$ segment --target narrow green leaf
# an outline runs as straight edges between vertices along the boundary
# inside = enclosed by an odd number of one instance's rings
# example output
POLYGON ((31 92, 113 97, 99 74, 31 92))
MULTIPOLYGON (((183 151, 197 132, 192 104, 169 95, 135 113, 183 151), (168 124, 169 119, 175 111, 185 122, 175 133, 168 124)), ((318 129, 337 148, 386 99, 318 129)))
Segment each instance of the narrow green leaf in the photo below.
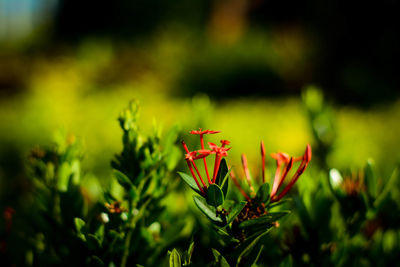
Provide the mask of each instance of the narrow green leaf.
POLYGON ((228 166, 226 161, 224 157, 221 161, 218 173, 217 175, 216 184, 220 186, 224 194, 224 197, 226 197, 228 191, 229 183, 229 178, 228 180, 229 174, 231 169, 228 169, 228 166))
POLYGON ((170 255, 169 260, 169 266, 172 267, 180 267, 182 266, 181 261, 181 257, 179 253, 176 249, 173 249, 173 250, 170 255))
POLYGON ((220 235, 221 239, 221 240, 225 240, 230 243, 240 243, 240 241, 239 240, 235 238, 226 231, 226 227, 222 227, 217 229, 217 233, 220 235))
POLYGON ((192 189, 196 192, 201 195, 201 193, 193 177, 192 177, 187 174, 182 172, 178 172, 178 173, 185 183, 192 189))
POLYGON ((392 174, 384 187, 382 191, 377 198, 374 203, 374 206, 380 209, 382 204, 383 204, 385 199, 386 199, 390 192, 398 187, 399 176, 399 172, 398 168, 395 168, 392 174))
POLYGON ((277 202, 269 203, 268 204, 268 209, 270 209, 274 207, 276 207, 288 202, 292 201, 292 199, 290 198, 283 198, 283 199, 277 202))
POLYGON ((213 248, 212 250, 215 260, 215 264, 216 262, 215 266, 222 267, 230 267, 229 263, 227 261, 217 250, 213 248))
POLYGON ((225 158, 223 158, 220 163, 220 164, 217 176, 215 181, 217 185, 221 186, 225 177, 228 172, 228 167, 225 158))
POLYGON ((369 196, 375 199, 377 195, 377 178, 376 171, 374 163, 372 159, 369 159, 364 169, 365 175, 365 181, 367 189, 369 196))
MULTIPOLYGON (((237 266, 240 266, 242 259, 248 255, 260 239, 268 233, 270 233, 269 232, 271 228, 270 229, 259 235, 247 245, 247 243, 243 243, 243 245, 242 245, 244 248, 240 254, 239 255, 237 259, 237 266)), ((239 249, 241 249, 240 247, 239 249)))
POLYGON ((223 220, 219 217, 216 216, 216 208, 207 204, 204 198, 198 196, 194 196, 194 200, 197 207, 211 220, 218 223, 223 223, 223 220))
POLYGON ((251 265, 252 267, 255 266, 253 267, 257 266, 256 264, 261 255, 263 248, 264 250, 264 245, 261 245, 260 249, 254 261, 253 260, 253 264, 251 265))
POLYGON ((240 213, 242 211, 246 204, 246 201, 242 201, 238 203, 233 207, 228 216, 228 224, 232 222, 240 213))
POLYGON ((191 258, 193 253, 194 247, 194 241, 192 242, 191 243, 187 252, 187 265, 190 265, 191 263, 191 258))
POLYGON ((220 205, 222 205, 224 201, 224 197, 223 193, 221 189, 218 185, 214 184, 210 184, 208 188, 206 194, 206 199, 208 204, 212 206, 217 207, 220 205))
POLYGON ((290 211, 282 211, 280 212, 274 212, 268 213, 268 214, 258 218, 250 220, 245 221, 239 224, 239 228, 242 229, 250 227, 255 227, 261 225, 265 225, 270 224, 278 220, 284 216, 290 213, 290 211))
POLYGON ((123 186, 125 189, 129 189, 133 187, 134 186, 128 177, 123 173, 115 169, 113 171, 114 176, 117 180, 119 184, 123 186))
POLYGON ((260 202, 262 203, 266 203, 270 199, 269 184, 267 183, 263 183, 259 188, 256 195, 256 199, 260 202))

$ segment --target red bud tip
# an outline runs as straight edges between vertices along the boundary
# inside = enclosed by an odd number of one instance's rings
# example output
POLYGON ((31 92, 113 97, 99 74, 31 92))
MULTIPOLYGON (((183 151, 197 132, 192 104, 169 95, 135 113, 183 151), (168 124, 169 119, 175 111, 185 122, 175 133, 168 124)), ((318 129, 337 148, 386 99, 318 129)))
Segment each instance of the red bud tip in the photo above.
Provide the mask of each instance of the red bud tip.
POLYGON ((311 160, 312 154, 311 146, 308 144, 306 148, 305 155, 305 160, 307 163, 311 160))
POLYGON ((263 141, 261 141, 261 155, 264 157, 266 153, 265 150, 265 146, 263 141))

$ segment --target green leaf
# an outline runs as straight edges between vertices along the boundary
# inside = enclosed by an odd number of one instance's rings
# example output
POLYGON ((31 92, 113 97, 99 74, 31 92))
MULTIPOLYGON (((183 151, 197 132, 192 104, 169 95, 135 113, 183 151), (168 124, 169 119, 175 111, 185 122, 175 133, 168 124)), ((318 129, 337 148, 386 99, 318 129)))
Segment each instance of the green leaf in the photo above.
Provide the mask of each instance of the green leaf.
POLYGON ((262 225, 272 224, 274 222, 278 220, 284 216, 290 213, 290 211, 283 211, 279 212, 274 212, 268 213, 268 214, 258 218, 245 221, 239 224, 239 228, 241 229, 250 227, 254 227, 262 225))
POLYGON ((57 185, 57 189, 62 192, 66 192, 68 189, 68 184, 70 179, 71 173, 71 167, 69 163, 68 162, 64 162, 60 165, 58 173, 57 185))
POLYGON ((98 266, 100 267, 105 266, 104 262, 98 257, 94 255, 93 255, 89 257, 86 262, 85 266, 98 266))
POLYGON ((123 186, 124 188, 129 190, 130 189, 134 186, 128 177, 123 173, 115 169, 113 171, 114 176, 117 180, 119 184, 123 186))
POLYGON ((216 208, 212 206, 208 205, 204 198, 198 196, 194 196, 194 200, 197 207, 211 220, 217 223, 223 223, 223 220, 219 217, 216 216, 216 208))
POLYGON ((251 266, 253 267, 254 265, 254 267, 258 265, 256 264, 260 257, 263 249, 264 249, 264 245, 261 245, 260 249, 254 261, 253 260, 253 264, 251 266))
POLYGON ((271 228, 261 234, 257 235, 257 237, 253 240, 252 241, 243 243, 240 247, 239 250, 243 249, 239 255, 237 259, 237 266, 240 266, 242 259, 248 255, 260 239, 268 233, 273 228, 271 228), (243 248, 244 246, 244 250, 243 248))
POLYGON ((226 161, 224 157, 221 161, 217 176, 215 183, 220 186, 224 194, 224 197, 226 197, 228 189, 229 183, 229 179, 228 179, 230 171, 228 168, 227 162, 226 161))
POLYGON ((261 203, 265 203, 269 201, 270 199, 269 188, 269 184, 267 183, 263 183, 259 188, 256 195, 256 199, 261 203))
POLYGON ((235 238, 226 231, 226 227, 221 227, 223 228, 217 228, 217 232, 220 236, 222 241, 223 240, 227 243, 240 243, 240 241, 239 240, 235 238))
POLYGON ((238 203, 233 207, 228 216, 228 224, 230 223, 238 216, 245 206, 247 202, 246 201, 242 201, 238 203))
POLYGON ((78 233, 81 233, 86 223, 85 222, 85 221, 80 218, 76 218, 78 217, 74 218, 74 221, 75 227, 78 233))
POLYGON ((215 266, 222 267, 230 267, 229 263, 227 261, 216 249, 212 248, 212 250, 215 260, 215 266))
POLYGON ((190 265, 191 263, 191 258, 193 253, 194 247, 194 240, 190 245, 187 252, 187 260, 186 265, 190 265))
POLYGON ((101 247, 101 242, 97 236, 92 234, 88 234, 87 237, 87 244, 89 249, 94 250, 95 250, 101 247))
POLYGON ((365 174, 365 182, 369 196, 370 196, 375 199, 377 195, 377 177, 376 172, 375 165, 372 159, 368 159, 367 163, 364 170, 365 174))
POLYGON ((293 260, 290 254, 289 256, 288 256, 280 262, 279 266, 277 267, 292 267, 293 265, 293 260))
POLYGON ((185 183, 196 192, 201 195, 202 195, 201 192, 198 187, 193 177, 192 177, 187 174, 182 172, 178 172, 178 173, 185 183))
POLYGON ((374 203, 374 206, 380 209, 383 207, 380 205, 384 205, 385 199, 391 194, 388 194, 392 191, 397 189, 399 185, 398 182, 400 177, 399 176, 399 172, 398 168, 395 168, 386 184, 383 189, 382 191, 377 198, 374 203))
POLYGON ((169 266, 172 267, 180 267, 182 266, 181 261, 181 257, 179 253, 176 249, 173 249, 173 250, 170 255, 169 260, 169 266))
POLYGON ((210 184, 208 188, 206 194, 206 199, 208 204, 212 206, 217 207, 220 205, 222 205, 224 201, 224 197, 223 193, 221 189, 218 185, 214 184, 210 184))
POLYGON ((268 209, 270 209, 274 207, 276 207, 288 202, 292 201, 292 199, 290 198, 285 198, 277 202, 269 203, 268 205, 268 209))

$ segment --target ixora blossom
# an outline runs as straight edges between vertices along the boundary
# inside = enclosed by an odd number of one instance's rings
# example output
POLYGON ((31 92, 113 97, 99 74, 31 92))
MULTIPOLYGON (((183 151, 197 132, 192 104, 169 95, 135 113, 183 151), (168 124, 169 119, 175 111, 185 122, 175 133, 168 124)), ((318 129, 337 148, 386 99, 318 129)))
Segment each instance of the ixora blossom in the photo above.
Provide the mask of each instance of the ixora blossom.
POLYGON ((186 161, 191 174, 198 188, 203 196, 207 193, 208 186, 215 183, 221 162, 222 158, 227 156, 227 152, 232 148, 227 148, 224 146, 229 145, 230 142, 226 140, 221 140, 221 147, 215 144, 210 142, 208 143, 209 149, 205 149, 204 138, 204 134, 213 134, 220 133, 220 131, 204 130, 200 129, 191 131, 190 133, 195 135, 199 135, 200 139, 200 143, 201 149, 190 152, 185 142, 183 140, 182 143, 183 147, 186 153, 185 158, 186 161), (210 176, 206 160, 207 155, 208 156, 215 153, 215 160, 213 172, 212 176, 210 176), (207 179, 207 184, 204 180, 197 166, 195 161, 200 159, 204 160, 203 161, 204 168, 207 179))
MULTIPOLYGON (((280 201, 289 191, 293 186, 301 175, 303 174, 311 159, 312 154, 310 145, 307 145, 305 152, 302 157, 290 157, 288 154, 280 152, 271 154, 271 157, 276 160, 277 167, 274 178, 273 183, 272 189, 270 193, 270 201, 271 203, 280 201), (286 186, 283 189, 283 184, 292 168, 294 163, 301 161, 301 162, 296 171, 286 186)), ((254 196, 255 194, 254 187, 252 186, 250 172, 248 167, 246 155, 242 153, 242 163, 246 179, 249 186, 251 195, 254 196)), ((231 178, 236 186, 249 203, 252 199, 245 191, 240 185, 234 173, 231 171, 231 178)), ((262 170, 262 183, 265 184, 265 147, 263 142, 261 142, 262 170)))

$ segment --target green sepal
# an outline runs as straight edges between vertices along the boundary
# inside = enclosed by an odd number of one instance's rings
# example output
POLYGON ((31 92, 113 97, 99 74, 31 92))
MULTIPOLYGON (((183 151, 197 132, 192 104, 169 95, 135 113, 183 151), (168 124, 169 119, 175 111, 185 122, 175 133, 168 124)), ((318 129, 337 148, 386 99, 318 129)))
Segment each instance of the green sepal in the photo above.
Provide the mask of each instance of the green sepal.
POLYGON ((261 203, 267 203, 270 199, 269 184, 267 183, 263 183, 259 188, 256 195, 256 200, 261 203))
POLYGON ((180 253, 174 248, 172 252, 170 253, 169 262, 169 266, 172 267, 180 267, 182 266, 181 257, 180 253))
POLYGON ((242 229, 250 227, 256 227, 260 225, 264 225, 271 224, 286 215, 290 213, 290 211, 281 211, 279 212, 274 212, 268 213, 268 214, 255 219, 247 220, 239 224, 239 228, 242 229))
POLYGON ((197 185, 193 177, 192 177, 187 174, 182 172, 178 172, 178 173, 184 182, 193 190, 197 193, 201 195, 203 195, 202 194, 197 185))
POLYGON ((216 208, 212 206, 207 204, 206 200, 203 198, 198 196, 194 196, 194 201, 196 205, 208 218, 214 222, 221 224, 223 223, 223 220, 219 217, 216 216, 216 208))
POLYGON ((215 184, 211 184, 208 188, 206 194, 206 199, 208 204, 212 206, 217 207, 223 204, 224 200, 224 195, 221 188, 217 185, 215 184))

